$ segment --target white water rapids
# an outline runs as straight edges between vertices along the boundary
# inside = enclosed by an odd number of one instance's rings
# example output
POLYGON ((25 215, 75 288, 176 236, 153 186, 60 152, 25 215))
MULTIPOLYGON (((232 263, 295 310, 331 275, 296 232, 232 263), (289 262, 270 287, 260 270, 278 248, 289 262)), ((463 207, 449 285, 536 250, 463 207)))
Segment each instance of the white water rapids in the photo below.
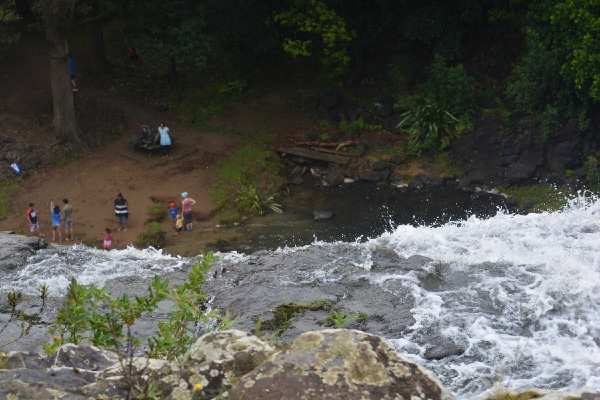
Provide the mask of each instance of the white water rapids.
MULTIPOLYGON (((512 215, 501 212, 488 219, 471 218, 437 227, 402 225, 390 232, 356 245, 364 248, 365 258, 359 261, 368 277, 370 248, 383 246, 404 257, 422 255, 435 260, 435 267, 459 279, 424 284, 413 274, 378 276, 377 280, 396 280, 414 296, 416 306, 411 311, 415 321, 407 336, 386 339, 403 355, 430 369, 444 384, 460 398, 472 397, 495 385, 514 387, 537 387, 568 390, 584 386, 600 389, 600 202, 578 198, 561 212, 512 215), (423 338, 434 333, 449 339, 465 351, 436 360, 426 359, 423 338)), ((152 249, 140 251, 132 248, 109 252, 75 246, 58 252, 42 250, 29 259, 26 266, 0 282, 0 292, 15 290, 32 292, 38 284, 47 283, 55 295, 64 294, 71 278, 76 277, 80 283, 102 285, 111 279, 133 276, 148 276, 183 269, 190 263, 189 259, 165 255, 152 249)), ((220 263, 243 261, 246 256, 236 253, 222 253, 220 263)), ((276 250, 289 253, 294 248, 276 250)))

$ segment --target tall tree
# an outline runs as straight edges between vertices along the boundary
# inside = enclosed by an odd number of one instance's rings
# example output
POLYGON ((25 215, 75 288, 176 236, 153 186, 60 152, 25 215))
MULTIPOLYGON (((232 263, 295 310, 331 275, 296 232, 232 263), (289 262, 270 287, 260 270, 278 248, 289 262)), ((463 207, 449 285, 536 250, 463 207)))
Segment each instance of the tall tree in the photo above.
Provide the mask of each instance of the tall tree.
POLYGON ((78 0, 35 0, 33 7, 34 11, 39 15, 42 21, 49 47, 50 74, 53 103, 53 119, 50 130, 59 142, 79 147, 86 147, 85 143, 81 140, 76 122, 73 97, 69 73, 69 51, 67 39, 70 31, 74 13, 78 0))
POLYGON ((150 61, 157 67, 167 72, 171 80, 174 91, 179 98, 178 73, 183 66, 190 66, 194 68, 201 68, 205 66, 210 52, 210 39, 206 32, 206 27, 202 2, 195 0, 172 0, 168 2, 161 0, 145 0, 143 1, 122 1, 119 12, 121 17, 126 23, 121 25, 118 33, 126 40, 128 45, 134 45, 141 53, 145 61, 150 61))
POLYGON ((0 4, 0 44, 11 44, 17 41, 20 35, 17 31, 13 30, 11 25, 20 20, 19 16, 15 10, 15 4, 14 0, 10 0, 0 4))
POLYGON ((600 47, 600 1, 578 0, 564 0, 556 5, 550 17, 552 24, 557 27, 559 32, 558 36, 562 39, 562 43, 566 50, 566 57, 560 71, 564 76, 573 81, 576 87, 585 96, 596 102, 600 101, 600 55, 598 51, 600 47))
POLYGON ((90 67, 95 74, 104 74, 110 69, 110 65, 106 57, 105 46, 102 23, 104 15, 108 14, 108 10, 104 11, 101 6, 100 0, 85 0, 85 7, 83 7, 85 28, 86 27, 88 47, 88 58, 90 67))

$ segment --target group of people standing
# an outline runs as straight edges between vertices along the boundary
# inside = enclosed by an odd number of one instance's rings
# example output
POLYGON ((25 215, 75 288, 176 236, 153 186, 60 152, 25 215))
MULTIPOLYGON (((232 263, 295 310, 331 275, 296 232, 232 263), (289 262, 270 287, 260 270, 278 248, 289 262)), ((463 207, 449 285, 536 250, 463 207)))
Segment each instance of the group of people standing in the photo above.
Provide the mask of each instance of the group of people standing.
MULTIPOLYGON (((65 241, 74 241, 73 224, 73 208, 69 203, 68 199, 62 199, 64 205, 62 209, 50 199, 50 208, 52 219, 52 240, 56 242, 56 237, 58 233, 59 242, 63 243, 63 237, 61 227, 64 222, 65 236, 65 241)), ((191 232, 193 228, 193 221, 192 206, 197 203, 194 199, 190 198, 187 192, 183 192, 181 195, 183 199, 181 202, 181 213, 174 201, 169 204, 169 212, 173 220, 176 235, 179 235, 185 231, 191 232)), ((131 212, 128 202, 123 196, 122 193, 118 193, 114 203, 114 210, 115 216, 119 225, 118 231, 122 231, 126 232, 128 229, 128 218, 131 212)), ((44 237, 40 229, 38 218, 38 212, 35 207, 35 203, 29 203, 26 215, 31 234, 33 235, 37 233, 39 237, 44 237)), ((103 242, 103 249, 110 250, 113 246, 112 230, 109 227, 99 233, 104 235, 103 242)))
MULTIPOLYGON (((59 243, 63 241, 61 226, 64 222, 65 236, 65 241, 74 241, 73 224, 73 210, 72 206, 68 204, 68 199, 64 198, 63 201, 64 205, 62 211, 58 205, 55 205, 51 198, 50 203, 50 210, 52 218, 52 240, 56 242, 56 236, 58 232, 59 243)), ((32 235, 36 233, 41 237, 45 236, 40 229, 38 219, 38 214, 34 203, 30 203, 26 214, 27 220, 29 224, 30 232, 32 235)))
POLYGON ((184 232, 192 232, 193 228, 193 219, 192 206, 197 203, 194 199, 190 198, 188 192, 183 192, 181 195, 183 199, 181 203, 181 213, 180 213, 176 203, 172 200, 169 204, 169 213, 173 221, 175 233, 173 234, 178 235, 184 232))

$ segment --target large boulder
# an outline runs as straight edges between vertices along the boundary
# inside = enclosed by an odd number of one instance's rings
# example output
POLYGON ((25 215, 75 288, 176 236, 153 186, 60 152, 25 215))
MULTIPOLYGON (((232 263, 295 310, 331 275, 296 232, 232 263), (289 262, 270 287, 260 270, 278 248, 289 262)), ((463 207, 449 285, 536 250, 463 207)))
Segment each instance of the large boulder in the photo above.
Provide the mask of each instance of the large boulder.
POLYGON ((330 329, 322 331, 307 332, 299 336, 286 351, 279 353, 249 374, 241 378, 237 384, 227 392, 221 395, 218 399, 260 399, 264 400, 311 399, 397 399, 450 400, 454 397, 444 388, 438 380, 422 367, 402 357, 386 342, 380 337, 355 330, 344 330, 330 329))
POLYGON ((183 363, 186 367, 184 374, 192 376, 191 371, 195 371, 206 379, 203 390, 207 397, 212 398, 238 382, 242 376, 252 371, 278 350, 274 347, 253 335, 239 330, 229 330, 220 332, 211 332, 201 337, 186 353, 183 363))

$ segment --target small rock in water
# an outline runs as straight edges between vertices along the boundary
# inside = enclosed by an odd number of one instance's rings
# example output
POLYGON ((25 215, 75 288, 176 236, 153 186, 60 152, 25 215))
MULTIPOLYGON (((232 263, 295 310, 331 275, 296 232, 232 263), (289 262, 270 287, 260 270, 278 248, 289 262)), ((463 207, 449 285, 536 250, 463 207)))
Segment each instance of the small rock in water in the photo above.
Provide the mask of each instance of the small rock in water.
POLYGON ((333 212, 329 211, 313 211, 313 219, 316 220, 327 220, 333 218, 334 214, 333 212))

